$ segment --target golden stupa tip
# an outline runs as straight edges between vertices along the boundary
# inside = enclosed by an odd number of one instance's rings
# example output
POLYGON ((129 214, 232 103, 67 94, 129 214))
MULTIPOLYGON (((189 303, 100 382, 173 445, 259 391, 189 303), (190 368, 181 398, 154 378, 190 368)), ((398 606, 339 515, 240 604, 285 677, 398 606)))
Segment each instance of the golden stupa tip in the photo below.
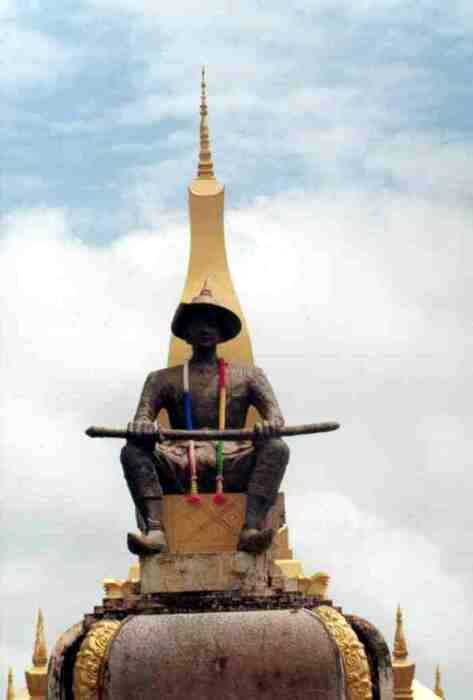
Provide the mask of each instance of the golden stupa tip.
POLYGON ((438 664, 436 668, 435 679, 435 687, 434 691, 435 695, 441 698, 445 699, 444 691, 443 691, 441 683, 441 676, 440 667, 438 664))
POLYGON ((401 608, 399 604, 397 608, 396 619, 396 629, 394 643, 393 656, 395 660, 399 661, 407 659, 408 653, 403 626, 403 618, 401 608))
POLYGON ((13 682, 13 672, 12 668, 10 668, 8 674, 8 680, 7 689, 6 700, 15 700, 15 694, 13 682))
POLYGON ((40 608, 38 612, 34 648, 32 659, 33 665, 36 668, 46 666, 48 658, 44 631, 44 617, 40 608))
POLYGON ((214 180, 215 178, 210 143, 208 123, 207 87, 206 80, 205 67, 202 67, 201 92, 200 115, 201 115, 200 128, 200 146, 198 168, 198 178, 214 180))

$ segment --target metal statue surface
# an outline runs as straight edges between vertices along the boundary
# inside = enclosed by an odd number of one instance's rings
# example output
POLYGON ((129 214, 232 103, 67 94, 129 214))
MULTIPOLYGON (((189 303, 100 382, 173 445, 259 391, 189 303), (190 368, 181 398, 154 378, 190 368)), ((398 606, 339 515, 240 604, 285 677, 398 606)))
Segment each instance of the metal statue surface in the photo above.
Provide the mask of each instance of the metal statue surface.
MULTIPOLYGON (((125 478, 136 507, 141 532, 128 534, 128 545, 131 552, 137 554, 149 554, 167 551, 167 542, 162 523, 163 495, 187 493, 190 487, 187 441, 165 440, 160 434, 156 419, 161 409, 167 409, 172 429, 186 429, 184 402, 183 366, 181 365, 151 372, 147 377, 133 421, 128 426, 129 437, 121 455, 125 478)), ((225 492, 246 492, 247 500, 245 522, 239 538, 238 549, 257 554, 270 547, 274 532, 264 526, 266 515, 275 501, 289 458, 289 450, 285 442, 274 434, 284 425, 284 419, 270 383, 261 369, 229 363, 227 367, 226 426, 231 429, 243 429, 248 409, 253 405, 264 420, 255 426, 257 438, 252 441, 226 441, 224 447, 224 478, 225 492)), ((241 328, 240 318, 229 309, 217 303, 209 289, 205 285, 200 294, 187 304, 180 304, 172 322, 172 332, 192 346, 192 356, 189 362, 189 386, 192 397, 192 427, 197 430, 218 428, 218 344, 237 336, 241 328)), ((199 490, 205 494, 216 490, 216 450, 214 441, 198 441, 195 446, 199 490)))

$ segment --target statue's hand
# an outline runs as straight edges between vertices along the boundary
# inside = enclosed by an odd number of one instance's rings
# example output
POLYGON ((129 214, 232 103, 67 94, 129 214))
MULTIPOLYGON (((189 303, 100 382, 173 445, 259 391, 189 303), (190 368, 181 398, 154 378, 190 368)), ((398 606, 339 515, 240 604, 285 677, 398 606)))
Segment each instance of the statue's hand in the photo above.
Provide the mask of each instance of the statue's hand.
POLYGON ((270 421, 264 420, 264 421, 255 423, 254 427, 255 437, 256 441, 269 439, 275 436, 276 432, 280 428, 282 424, 280 420, 274 420, 270 421))
POLYGON ((141 420, 128 422, 127 430, 130 434, 131 439, 139 442, 153 445, 157 442, 162 442, 162 436, 160 431, 160 427, 157 421, 141 420))

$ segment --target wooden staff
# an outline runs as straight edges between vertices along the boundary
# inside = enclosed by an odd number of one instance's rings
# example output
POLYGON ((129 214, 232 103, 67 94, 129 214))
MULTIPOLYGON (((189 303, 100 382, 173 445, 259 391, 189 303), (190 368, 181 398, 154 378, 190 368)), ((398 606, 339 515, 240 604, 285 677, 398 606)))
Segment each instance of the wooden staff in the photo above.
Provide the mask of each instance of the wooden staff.
MULTIPOLYGON (((95 426, 91 426, 85 431, 88 436, 94 438, 119 438, 126 439, 136 437, 147 437, 156 439, 173 440, 214 441, 253 441, 261 439, 260 431, 251 428, 219 430, 215 429, 207 430, 187 430, 162 428, 158 431, 148 434, 131 432, 126 429, 117 429, 95 426)), ((274 430, 269 437, 287 437, 328 432, 336 430, 340 427, 339 423, 332 421, 280 427, 274 430)))

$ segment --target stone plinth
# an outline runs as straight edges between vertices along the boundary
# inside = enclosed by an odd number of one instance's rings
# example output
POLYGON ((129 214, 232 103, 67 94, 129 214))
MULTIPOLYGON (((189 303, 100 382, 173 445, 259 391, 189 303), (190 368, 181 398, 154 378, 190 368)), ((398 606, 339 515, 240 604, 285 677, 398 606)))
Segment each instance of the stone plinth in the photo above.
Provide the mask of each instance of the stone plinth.
POLYGON ((141 582, 141 595, 174 592, 195 592, 238 591, 260 595, 270 594, 269 583, 272 561, 268 553, 256 556, 241 552, 223 552, 217 553, 182 554, 165 554, 140 558, 141 582))
MULTIPOLYGON (((246 503, 246 495, 241 493, 226 493, 223 505, 214 504, 212 494, 201 494, 200 503, 196 504, 189 503, 185 497, 178 495, 165 496, 163 500, 163 519, 170 552, 176 554, 235 552, 240 532, 244 523, 246 503)), ((278 530, 284 523, 284 495, 280 493, 275 505, 268 514, 266 526, 278 530)))

